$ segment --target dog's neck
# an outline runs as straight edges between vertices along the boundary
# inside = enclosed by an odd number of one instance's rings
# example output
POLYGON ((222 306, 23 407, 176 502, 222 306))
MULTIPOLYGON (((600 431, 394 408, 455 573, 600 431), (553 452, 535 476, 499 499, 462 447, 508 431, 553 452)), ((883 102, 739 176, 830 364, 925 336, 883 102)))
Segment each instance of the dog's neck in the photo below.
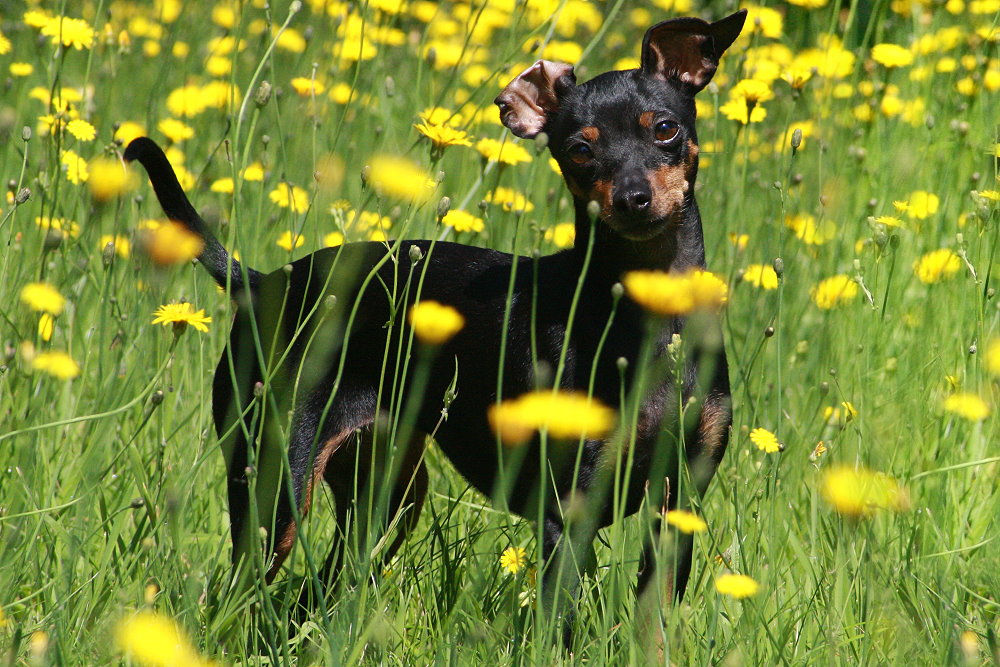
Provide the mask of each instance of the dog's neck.
POLYGON ((595 231, 594 244, 588 274, 611 283, 619 281, 624 273, 635 270, 657 270, 681 273, 695 268, 704 268, 705 256, 702 225, 698 207, 693 195, 689 193, 682 210, 675 221, 665 227, 661 233, 651 239, 639 241, 626 239, 613 231, 598 219, 592 223, 587 210, 588 202, 574 196, 575 220, 575 241, 573 251, 582 261, 586 253, 592 227, 595 231))

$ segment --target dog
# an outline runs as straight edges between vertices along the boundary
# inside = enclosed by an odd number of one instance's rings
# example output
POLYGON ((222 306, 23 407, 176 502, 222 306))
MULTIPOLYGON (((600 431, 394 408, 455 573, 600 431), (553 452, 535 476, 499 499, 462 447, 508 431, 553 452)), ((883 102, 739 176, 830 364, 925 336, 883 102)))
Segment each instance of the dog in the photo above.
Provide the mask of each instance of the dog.
MULTIPOLYGON (((256 560, 269 583, 287 558, 316 486, 324 479, 332 492, 338 526, 364 515, 364 507, 383 507, 387 516, 367 519, 383 531, 392 509, 407 508, 390 554, 418 514, 428 484, 422 456, 428 433, 470 484, 511 511, 541 523, 544 591, 569 588, 554 565, 577 545, 589 543, 617 515, 608 493, 592 493, 592 509, 569 536, 565 508, 609 477, 609 438, 586 438, 564 450, 536 439, 513 454, 501 446, 486 417, 491 406, 544 385, 537 369, 563 367, 558 389, 587 392, 609 406, 619 406, 622 392, 633 390, 648 315, 613 289, 626 272, 637 270, 685 271, 705 266, 703 230, 695 195, 698 155, 694 96, 711 81, 722 55, 741 33, 745 9, 712 24, 697 18, 675 18, 650 27, 643 40, 639 69, 607 72, 578 85, 571 65, 540 60, 511 81, 496 99, 502 122, 515 136, 530 140, 545 132, 548 148, 560 167, 575 206, 575 247, 542 257, 516 257, 499 251, 443 242, 352 243, 317 251, 266 275, 241 265, 223 247, 187 199, 162 151, 148 137, 132 140, 122 157, 143 164, 165 214, 204 240, 198 260, 237 303, 230 340, 214 374, 212 415, 226 461, 234 566, 256 560), (416 362, 406 365, 410 327, 402 315, 418 297, 449 305, 464 315, 465 327, 436 352, 421 396, 393 395, 393 387, 409 387, 416 362), (408 410, 415 428, 380 428, 380 415, 408 410), (384 477, 390 485, 380 496, 373 490, 384 477)), ((686 355, 683 378, 656 378, 638 400, 637 420, 625 446, 630 467, 622 493, 625 514, 634 513, 645 499, 659 509, 677 506, 685 470, 697 468, 689 494, 703 493, 727 446, 732 419, 726 352, 719 343, 686 355)), ((668 583, 675 597, 683 595, 691 565, 692 540, 679 534, 668 583)), ((654 355, 661 357, 686 324, 684 317, 669 317, 654 332, 654 355)), ((642 592, 656 568, 655 531, 646 547, 637 588, 642 592)), ((325 566, 337 573, 343 545, 335 546, 325 566)))

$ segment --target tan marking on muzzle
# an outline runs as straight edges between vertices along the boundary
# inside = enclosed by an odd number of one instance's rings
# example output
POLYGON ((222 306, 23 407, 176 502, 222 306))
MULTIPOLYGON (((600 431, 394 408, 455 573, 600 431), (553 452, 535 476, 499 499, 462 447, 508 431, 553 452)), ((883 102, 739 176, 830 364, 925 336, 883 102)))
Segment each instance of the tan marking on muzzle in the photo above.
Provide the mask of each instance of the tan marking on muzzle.
POLYGON ((650 173, 650 182, 652 190, 651 214, 653 218, 660 219, 672 216, 679 211, 692 184, 698 153, 697 145, 692 141, 688 141, 688 154, 684 163, 677 165, 669 165, 658 168, 650 173))

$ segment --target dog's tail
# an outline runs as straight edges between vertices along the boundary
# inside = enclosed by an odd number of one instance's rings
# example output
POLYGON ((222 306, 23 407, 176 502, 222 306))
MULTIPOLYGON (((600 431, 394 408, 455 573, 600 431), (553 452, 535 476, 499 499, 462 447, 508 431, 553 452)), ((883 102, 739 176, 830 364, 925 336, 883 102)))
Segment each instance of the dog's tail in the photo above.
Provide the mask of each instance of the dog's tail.
MULTIPOLYGON (((239 262, 231 256, 209 229, 207 225, 191 204, 180 185, 171 165, 161 148, 148 137, 139 137, 130 142, 123 155, 126 162, 139 161, 147 172, 156 195, 164 212, 169 219, 179 223, 203 240, 203 246, 198 258, 218 284, 224 289, 228 287, 233 295, 241 293, 245 287, 243 271, 239 262)), ((251 293, 256 292, 263 275, 247 266, 246 273, 251 293)))

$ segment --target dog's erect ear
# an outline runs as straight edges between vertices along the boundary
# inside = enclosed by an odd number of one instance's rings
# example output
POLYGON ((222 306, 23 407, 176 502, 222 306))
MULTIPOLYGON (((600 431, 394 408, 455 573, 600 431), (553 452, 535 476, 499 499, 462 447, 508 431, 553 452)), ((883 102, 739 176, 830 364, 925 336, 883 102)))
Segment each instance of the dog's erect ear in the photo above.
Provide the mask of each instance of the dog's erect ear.
POLYGON ((576 85, 576 78, 571 65, 543 60, 539 60, 511 81, 493 102, 499 107, 501 122, 517 136, 523 138, 534 138, 543 130, 550 114, 558 110, 561 95, 576 85))
POLYGON ((680 18, 664 21, 650 28, 643 39, 641 59, 641 71, 648 76, 665 81, 673 80, 690 87, 693 93, 699 91, 707 85, 713 76, 723 53, 738 37, 743 27, 748 12, 744 9, 712 24, 697 18, 680 18))

